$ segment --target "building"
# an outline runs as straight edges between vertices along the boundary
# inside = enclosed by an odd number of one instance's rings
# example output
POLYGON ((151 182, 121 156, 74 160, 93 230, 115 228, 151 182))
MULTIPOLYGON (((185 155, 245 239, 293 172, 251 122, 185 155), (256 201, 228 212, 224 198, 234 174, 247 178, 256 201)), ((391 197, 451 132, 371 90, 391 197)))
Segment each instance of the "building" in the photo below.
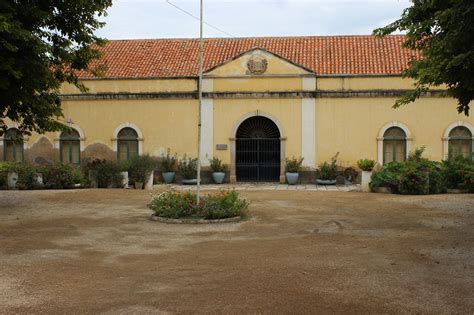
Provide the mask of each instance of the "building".
MULTIPOLYGON (((202 116, 202 156, 204 168, 208 165, 208 159, 216 155, 230 166, 230 181, 284 181, 284 157, 304 156, 304 166, 308 172, 338 153, 341 165, 354 165, 359 158, 370 158, 382 163, 405 159, 410 149, 426 145, 426 157, 437 160, 445 158, 450 149, 469 155, 473 150, 474 119, 457 113, 455 99, 439 97, 433 92, 411 104, 398 109, 391 108, 398 96, 413 88, 412 82, 400 75, 414 53, 402 48, 403 36, 376 38, 372 36, 325 36, 321 37, 306 37, 207 39, 205 45, 202 116)), ((0 157, 7 159, 23 159, 37 163, 54 159, 77 164, 82 158, 93 157, 122 160, 143 153, 159 156, 169 149, 181 155, 197 156, 198 99, 198 39, 160 39, 155 40, 121 40, 107 42, 101 62, 108 66, 105 76, 97 79, 83 72, 80 79, 90 90, 83 95, 74 86, 63 86, 62 93, 65 121, 73 128, 72 132, 31 135, 21 146, 9 140, 17 131, 13 124, 0 142, 0 157)))

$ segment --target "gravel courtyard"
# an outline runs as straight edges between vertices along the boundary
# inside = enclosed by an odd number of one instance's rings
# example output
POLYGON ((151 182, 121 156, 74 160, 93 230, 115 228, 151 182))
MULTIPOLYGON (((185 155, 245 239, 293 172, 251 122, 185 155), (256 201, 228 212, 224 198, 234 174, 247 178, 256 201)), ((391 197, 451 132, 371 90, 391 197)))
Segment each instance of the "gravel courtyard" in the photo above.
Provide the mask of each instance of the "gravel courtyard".
POLYGON ((0 191, 0 314, 21 313, 58 313, 146 314, 193 313, 235 314, 250 313, 472 313, 474 309, 474 195, 404 196, 347 192, 293 191, 242 191, 251 202, 251 219, 242 223, 207 225, 170 225, 149 221, 149 192, 130 190, 72 190, 68 191, 0 191))

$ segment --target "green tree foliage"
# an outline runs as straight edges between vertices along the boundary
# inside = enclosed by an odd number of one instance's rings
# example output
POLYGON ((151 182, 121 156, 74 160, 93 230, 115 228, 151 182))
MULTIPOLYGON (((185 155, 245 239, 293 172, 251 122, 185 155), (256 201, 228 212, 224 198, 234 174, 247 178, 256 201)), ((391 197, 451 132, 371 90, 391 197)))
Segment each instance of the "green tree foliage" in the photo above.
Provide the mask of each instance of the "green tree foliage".
POLYGON ((398 30, 406 33, 406 40, 404 46, 411 49, 419 50, 422 58, 411 61, 408 67, 403 76, 415 79, 416 87, 414 91, 406 94, 396 101, 395 107, 410 103, 429 90, 431 86, 448 85, 447 93, 458 101, 458 112, 469 116, 469 104, 474 98, 474 1, 470 0, 414 0, 413 5, 404 10, 400 19, 384 27, 375 30, 373 34, 381 36, 387 35, 398 30))
POLYGON ((58 121, 62 116, 59 93, 59 89, 62 83, 67 82, 75 85, 85 92, 85 87, 78 82, 77 71, 88 71, 97 74, 104 68, 100 66, 88 70, 89 63, 100 56, 98 45, 103 44, 103 40, 95 36, 94 32, 105 24, 98 19, 106 15, 106 9, 112 4, 112 0, 76 0, 72 1, 56 0, 1 0, 0 5, 0 129, 5 129, 5 119, 10 119, 18 124, 23 133, 28 134, 34 131, 41 133, 60 129, 64 126, 58 121))

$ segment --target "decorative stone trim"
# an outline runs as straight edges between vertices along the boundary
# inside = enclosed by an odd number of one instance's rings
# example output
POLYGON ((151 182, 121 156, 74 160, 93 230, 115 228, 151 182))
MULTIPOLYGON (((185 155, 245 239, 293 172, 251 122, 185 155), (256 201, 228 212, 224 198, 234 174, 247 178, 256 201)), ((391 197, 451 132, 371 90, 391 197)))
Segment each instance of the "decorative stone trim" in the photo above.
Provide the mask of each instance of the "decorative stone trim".
POLYGON ((240 216, 222 219, 207 220, 205 219, 194 219, 186 218, 180 219, 166 218, 157 216, 153 213, 150 218, 150 220, 163 223, 170 224, 206 224, 227 223, 237 223, 241 221, 241 217, 240 216))
POLYGON ((407 126, 406 125, 402 123, 397 121, 393 121, 393 122, 388 123, 381 128, 378 135, 377 139, 378 149, 378 156, 377 160, 380 165, 383 165, 383 147, 384 135, 386 131, 387 130, 392 127, 398 127, 402 129, 405 133, 406 135, 406 158, 408 158, 409 153, 411 149, 411 145, 412 141, 411 133, 407 126))
MULTIPOLYGON (((84 132, 82 129, 82 128, 75 124, 71 123, 67 123, 68 126, 78 132, 80 137, 79 139, 80 141, 80 150, 82 153, 85 149, 85 140, 86 140, 84 132)), ((59 150, 60 148, 60 141, 61 131, 57 131, 55 135, 55 139, 53 141, 53 146, 54 148, 59 150)))
POLYGON ((131 128, 135 130, 137 132, 138 136, 138 145, 139 155, 143 155, 143 143, 144 141, 143 134, 140 129, 136 124, 128 122, 126 122, 121 124, 115 129, 112 140, 112 148, 114 152, 118 152, 118 133, 124 128, 131 128))
POLYGON ((463 121, 458 121, 449 125, 446 129, 442 138, 443 146, 443 155, 442 159, 444 159, 448 158, 449 152, 449 134, 451 131, 453 129, 460 126, 466 127, 471 132, 473 143, 474 141, 474 126, 473 126, 467 122, 463 121))
MULTIPOLYGON (((329 98, 380 97, 398 97, 413 90, 360 90, 358 91, 279 91, 257 92, 203 92, 203 98, 225 99, 254 98, 329 98)), ((61 99, 65 101, 78 100, 131 100, 154 99, 198 99, 198 92, 158 92, 156 93, 101 93, 65 94, 61 95, 61 99)), ((433 91, 425 93, 421 96, 426 97, 445 95, 446 91, 433 91)))

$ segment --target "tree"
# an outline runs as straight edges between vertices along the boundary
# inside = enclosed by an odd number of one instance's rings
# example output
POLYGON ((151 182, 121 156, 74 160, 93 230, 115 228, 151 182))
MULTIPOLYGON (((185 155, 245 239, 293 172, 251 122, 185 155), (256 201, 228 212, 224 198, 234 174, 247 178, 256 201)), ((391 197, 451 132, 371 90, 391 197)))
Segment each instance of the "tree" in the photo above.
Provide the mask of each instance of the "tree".
POLYGON ((375 30, 374 34, 380 36, 388 35, 398 30, 406 33, 406 39, 403 47, 419 51, 421 58, 411 60, 403 76, 415 79, 415 87, 414 91, 407 93, 397 100, 394 107, 398 107, 412 102, 429 90, 432 86, 447 85, 447 95, 455 98, 458 102, 457 111, 468 116, 470 108, 469 104, 474 98, 474 1, 470 0, 413 0, 413 5, 404 10, 400 19, 384 27, 375 30))
POLYGON ((56 0, 1 0, 0 5, 0 129, 6 130, 6 118, 18 124, 21 131, 26 135, 34 131, 40 133, 63 129, 64 125, 60 121, 62 114, 59 91, 61 84, 67 82, 75 85, 82 91, 87 90, 78 80, 77 72, 87 71, 97 74, 104 68, 99 66, 89 69, 88 65, 100 56, 99 48, 105 41, 93 35, 96 30, 105 24, 97 19, 106 15, 106 9, 111 6, 113 0, 76 0, 72 1, 56 0))

